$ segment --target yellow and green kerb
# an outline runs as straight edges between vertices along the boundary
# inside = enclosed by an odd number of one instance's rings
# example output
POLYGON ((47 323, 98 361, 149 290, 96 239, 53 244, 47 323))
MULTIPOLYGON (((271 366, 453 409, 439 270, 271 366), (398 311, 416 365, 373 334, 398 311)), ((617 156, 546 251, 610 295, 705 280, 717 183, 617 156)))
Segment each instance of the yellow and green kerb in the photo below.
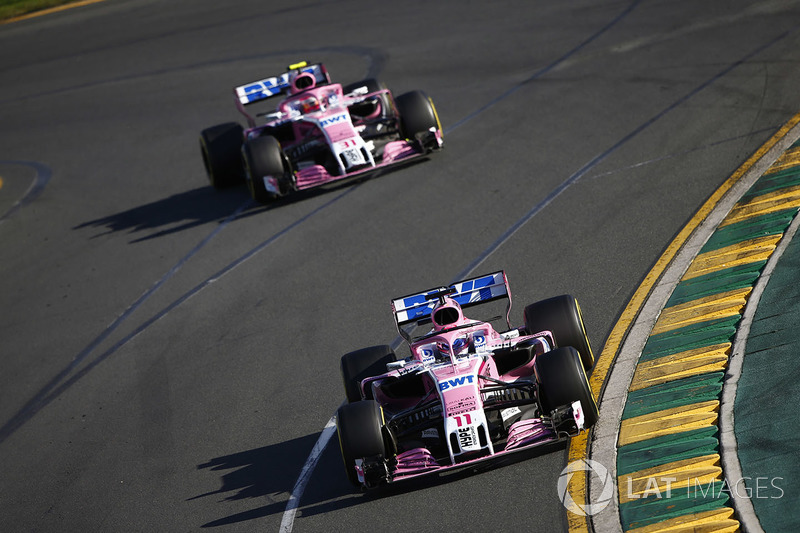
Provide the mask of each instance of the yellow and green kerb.
POLYGON ((796 143, 765 172, 735 206, 710 238, 679 282, 654 326, 634 372, 621 422, 618 445, 617 466, 620 517, 623 530, 627 532, 686 531, 723 532, 739 530, 739 524, 728 497, 720 458, 718 419, 723 381, 737 328, 749 296, 762 270, 800 208, 800 141, 796 143))

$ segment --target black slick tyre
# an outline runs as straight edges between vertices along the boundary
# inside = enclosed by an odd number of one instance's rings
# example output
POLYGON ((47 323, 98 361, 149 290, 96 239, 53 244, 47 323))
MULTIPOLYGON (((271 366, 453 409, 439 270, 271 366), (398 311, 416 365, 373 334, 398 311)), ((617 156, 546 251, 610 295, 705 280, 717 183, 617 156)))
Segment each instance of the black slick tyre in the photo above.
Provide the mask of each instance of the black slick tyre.
POLYGON ((244 162, 246 179, 251 196, 260 203, 266 203, 275 198, 281 191, 276 192, 268 190, 264 181, 264 177, 273 177, 280 183, 284 183, 288 172, 285 163, 285 159, 279 142, 273 136, 263 136, 246 141, 242 150, 242 154, 244 162))
POLYGON ((210 184, 218 189, 233 186, 242 182, 244 178, 244 171, 241 156, 241 150, 243 139, 243 127, 236 123, 225 123, 202 130, 199 141, 204 165, 210 184))
POLYGON ((528 305, 524 311, 524 323, 529 334, 547 330, 553 333, 557 347, 573 346, 579 353, 585 369, 588 373, 594 365, 594 356, 586 332, 579 304, 572 295, 562 295, 528 305))
POLYGON ((388 345, 379 345, 350 352, 342 356, 340 366, 347 402, 357 402, 362 400, 360 382, 365 378, 382 374, 387 372, 386 364, 397 360, 393 351, 388 345))
POLYGON ((355 468, 357 459, 379 456, 386 458, 386 448, 383 436, 383 413, 378 403, 372 400, 365 401, 342 405, 337 412, 337 432, 339 440, 341 453, 348 479, 354 485, 360 485, 355 468))
POLYGON ((584 415, 585 427, 589 428, 595 424, 599 416, 597 404, 592 394, 580 356, 574 347, 562 347, 537 356, 535 364, 537 379, 539 386, 539 400, 544 414, 548 414, 555 408, 568 405, 575 401, 580 401, 584 415))
POLYGON ((400 121, 403 134, 407 139, 415 139, 418 134, 428 132, 432 127, 441 132, 441 127, 439 123, 438 116, 432 101, 423 91, 416 90, 399 95, 395 99, 396 108, 400 116, 400 121))

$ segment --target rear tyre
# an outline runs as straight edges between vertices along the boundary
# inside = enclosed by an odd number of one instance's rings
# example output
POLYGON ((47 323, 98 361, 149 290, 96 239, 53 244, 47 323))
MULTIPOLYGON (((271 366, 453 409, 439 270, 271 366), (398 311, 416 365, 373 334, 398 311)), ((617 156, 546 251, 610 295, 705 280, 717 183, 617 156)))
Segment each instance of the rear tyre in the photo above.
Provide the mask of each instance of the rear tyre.
POLYGON ((415 139, 418 134, 425 133, 434 128, 441 133, 441 128, 435 108, 431 99, 422 91, 417 90, 402 94, 395 98, 395 102, 400 118, 401 126, 403 134, 407 139, 415 139))
POLYGON ((337 431, 339 439, 341 453, 348 479, 355 487, 360 485, 355 468, 356 459, 378 456, 387 457, 387 452, 383 436, 383 413, 378 403, 373 400, 360 402, 342 405, 337 412, 337 431))
MULTIPOLYGON (((380 345, 349 352, 341 357, 341 373, 347 399, 350 403, 362 400, 360 384, 363 379, 385 373, 387 363, 397 361, 396 355, 388 345, 380 345)), ((367 390, 367 398, 371 399, 371 394, 367 390)))
POLYGON ((594 356, 585 329, 579 304, 572 295, 562 295, 528 305, 524 311, 524 323, 529 334, 547 330, 553 333, 557 347, 573 346, 579 353, 585 369, 588 373, 594 365, 594 356))
POLYGON ((219 189, 239 184, 244 180, 244 171, 241 156, 241 150, 243 138, 243 127, 236 123, 225 123, 208 128, 202 131, 199 139, 202 157, 208 178, 212 186, 219 189))
POLYGON ((266 203, 286 191, 280 190, 274 191, 268 190, 263 177, 271 177, 276 179, 279 185, 285 183, 288 172, 286 161, 279 142, 273 136, 263 136, 246 141, 242 150, 247 184, 252 197, 260 203, 266 203))
POLYGON ((581 358, 577 350, 572 347, 563 347, 537 356, 535 364, 536 368, 537 380, 539 384, 539 401, 544 414, 549 414, 553 409, 570 404, 575 401, 580 401, 584 413, 585 427, 589 428, 595 424, 599 416, 598 408, 588 383, 581 358))

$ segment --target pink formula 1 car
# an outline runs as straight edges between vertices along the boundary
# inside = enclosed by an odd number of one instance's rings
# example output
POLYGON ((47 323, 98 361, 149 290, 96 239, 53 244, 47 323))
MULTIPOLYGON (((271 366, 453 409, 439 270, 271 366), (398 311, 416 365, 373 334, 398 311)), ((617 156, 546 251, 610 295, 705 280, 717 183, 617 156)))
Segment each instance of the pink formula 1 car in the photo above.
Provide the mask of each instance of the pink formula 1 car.
POLYGON ((208 128, 201 133, 200 141, 204 164, 212 185, 218 188, 233 185, 245 180, 254 199, 263 202, 300 190, 308 189, 346 178, 363 175, 374 170, 410 161, 440 149, 443 143, 442 130, 432 101, 423 91, 412 91, 396 97, 378 81, 371 79, 345 86, 331 82, 324 65, 301 63, 289 66, 287 73, 234 88, 237 108, 247 119, 247 130, 237 123, 227 123, 208 128), (279 95, 285 96, 276 109, 252 115, 249 111, 250 106, 279 95), (262 118, 264 123, 257 126, 256 117, 262 118))
POLYGON ((393 300, 392 304, 398 329, 409 344, 412 356, 399 361, 389 346, 370 347, 346 354, 340 361, 347 401, 337 412, 337 429, 348 479, 355 485, 370 488, 386 483, 469 465, 573 436, 597 422, 598 409, 585 374, 593 365, 594 359, 575 297, 565 295, 531 304, 524 309, 524 327, 512 328, 507 317, 512 303, 505 273, 501 271, 393 300), (506 331, 499 332, 488 322, 469 319, 462 313, 463 308, 507 298, 505 313, 506 331), (413 339, 404 325, 432 324, 428 333, 413 339))

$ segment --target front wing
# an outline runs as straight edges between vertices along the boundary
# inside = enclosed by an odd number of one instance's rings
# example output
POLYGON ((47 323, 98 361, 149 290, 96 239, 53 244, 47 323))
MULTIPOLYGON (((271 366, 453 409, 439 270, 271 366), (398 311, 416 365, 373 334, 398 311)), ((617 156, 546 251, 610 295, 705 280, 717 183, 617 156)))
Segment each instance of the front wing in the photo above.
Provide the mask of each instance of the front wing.
POLYGON ((295 189, 304 190, 347 179, 364 176, 375 171, 406 163, 426 156, 430 151, 438 149, 442 146, 442 138, 439 132, 431 132, 431 139, 423 141, 411 141, 405 140, 391 141, 385 145, 381 162, 373 166, 368 166, 340 175, 331 175, 323 165, 314 165, 298 170, 295 174, 295 189))
POLYGON ((515 423, 510 427, 505 446, 502 450, 489 453, 455 463, 441 464, 427 448, 419 447, 404 451, 387 461, 380 457, 364 458, 356 462, 356 471, 359 479, 365 488, 374 488, 383 483, 390 483, 411 479, 436 473, 443 473, 492 461, 497 461, 523 451, 567 440, 584 430, 583 421, 579 401, 572 404, 555 410, 551 416, 521 420, 515 423))

